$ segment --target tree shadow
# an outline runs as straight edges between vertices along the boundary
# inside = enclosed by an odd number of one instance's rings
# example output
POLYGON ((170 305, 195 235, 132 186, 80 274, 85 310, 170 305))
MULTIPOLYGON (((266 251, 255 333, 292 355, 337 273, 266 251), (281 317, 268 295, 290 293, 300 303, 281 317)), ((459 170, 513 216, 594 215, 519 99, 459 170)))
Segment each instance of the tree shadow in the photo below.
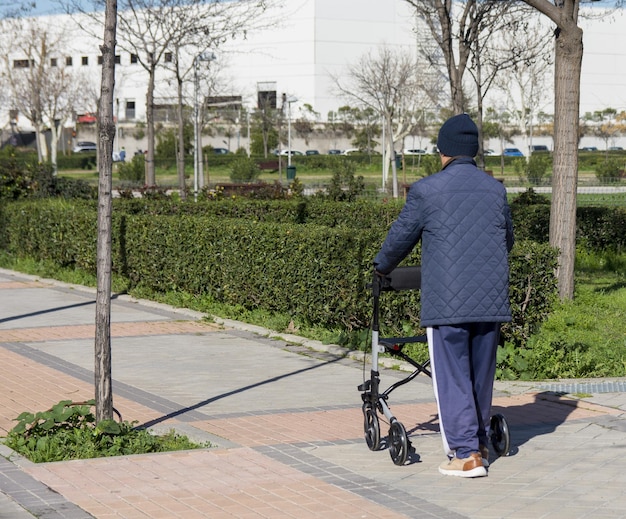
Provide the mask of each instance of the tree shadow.
POLYGON ((595 289, 595 292, 610 293, 615 292, 624 288, 626 288, 626 282, 617 282, 605 287, 599 287, 595 289))
POLYGON ((219 400, 251 390, 265 385, 274 383, 286 378, 310 371, 316 369, 330 365, 343 359, 343 356, 337 356, 336 358, 309 367, 286 373, 258 382, 232 390, 198 402, 192 405, 180 408, 176 410, 136 426, 137 430, 151 427, 168 420, 180 416, 208 405, 219 400))
MULTIPOLYGON (((41 310, 19 315, 11 316, 0 319, 0 323, 18 320, 56 312, 85 306, 96 305, 96 299, 91 299, 83 302, 41 310)), ((110 299, 115 300, 120 296, 126 294, 126 290, 112 295, 110 299)))

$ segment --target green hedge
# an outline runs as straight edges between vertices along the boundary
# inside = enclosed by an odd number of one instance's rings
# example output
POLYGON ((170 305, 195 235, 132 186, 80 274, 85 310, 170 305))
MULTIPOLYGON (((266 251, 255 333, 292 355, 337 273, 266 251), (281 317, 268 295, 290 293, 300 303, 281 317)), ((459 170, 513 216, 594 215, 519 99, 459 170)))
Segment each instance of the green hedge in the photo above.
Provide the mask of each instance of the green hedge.
MULTIPOLYGON (((404 200, 392 200, 384 203, 362 199, 351 202, 337 202, 315 197, 286 200, 251 200, 243 198, 208 201, 200 200, 196 205, 168 199, 157 202, 144 199, 114 200, 117 209, 132 214, 191 214, 227 218, 241 218, 261 222, 292 223, 305 223, 333 227, 345 226, 360 229, 378 229, 382 232, 387 230, 398 215, 403 205, 404 200)), ((577 241, 581 246, 599 251, 609 249, 623 250, 626 246, 626 207, 597 207, 585 206, 577 208, 577 241)), ((516 238, 519 242, 527 240, 547 243, 549 238, 550 207, 549 201, 540 195, 523 193, 511 205, 516 238)))
MULTIPOLYGON (((620 251, 626 248, 626 209, 621 207, 577 207, 577 242, 579 246, 593 250, 615 250, 620 251)), ((511 205, 515 229, 516 238, 546 243, 549 239, 550 206, 545 204, 525 205, 511 205)))
MULTIPOLYGON (((116 202, 113 217, 113 271, 130 280, 131 284, 159 292, 177 291, 210 296, 213 300, 250 309, 260 308, 268 311, 290 314, 299 322, 331 329, 354 330, 368 329, 371 316, 371 299, 367 284, 370 280, 372 261, 387 232, 386 223, 356 229, 347 225, 332 227, 321 225, 271 221, 180 213, 176 215, 169 203, 170 215, 162 210, 169 204, 155 204, 161 211, 157 219, 153 212, 139 210, 141 206, 116 202)), ((96 203, 42 200, 8 203, 0 213, 0 242, 10 254, 54 261, 63 267, 74 267, 96 273, 96 203)), ((556 283, 554 278, 555 252, 546 245, 519 242, 511 255, 511 295, 515 322, 504 329, 505 336, 521 344, 547 315, 556 295, 556 283)), ((417 332, 419 309, 418 293, 391 294, 381 318, 390 335, 406 335, 409 330, 417 332)), ((419 249, 406 259, 405 264, 419 264, 419 249)))

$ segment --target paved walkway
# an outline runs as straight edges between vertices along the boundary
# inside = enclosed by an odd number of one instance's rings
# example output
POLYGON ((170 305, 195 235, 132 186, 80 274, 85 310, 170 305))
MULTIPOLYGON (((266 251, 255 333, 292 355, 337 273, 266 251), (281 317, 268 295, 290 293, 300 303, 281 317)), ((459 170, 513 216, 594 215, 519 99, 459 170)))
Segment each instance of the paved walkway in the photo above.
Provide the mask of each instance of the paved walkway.
MULTIPOLYGON (((430 379, 422 375, 391 394, 390 407, 406 427, 417 453, 403 467, 394 466, 387 450, 370 452, 363 438, 363 418, 357 385, 363 381, 364 363, 348 356, 340 349, 290 336, 274 336, 265 330, 235 322, 205 323, 198 314, 121 296, 114 298, 112 309, 112 344, 114 405, 126 420, 139 422, 159 431, 176 430, 198 441, 211 441, 212 448, 181 452, 38 464, 30 463, 0 444, 0 519, 168 518, 285 518, 390 519, 413 518, 626 518, 626 380, 537 383, 496 383, 495 412, 503 412, 511 426, 512 444, 510 456, 497 458, 492 453, 489 477, 471 480, 441 476, 436 470, 443 457, 430 379)), ((41 411, 64 399, 79 401, 93 398, 95 292, 0 269, 0 436, 4 436, 22 411, 41 411)), ((381 380, 386 387, 403 375, 395 369, 381 369, 381 380)))

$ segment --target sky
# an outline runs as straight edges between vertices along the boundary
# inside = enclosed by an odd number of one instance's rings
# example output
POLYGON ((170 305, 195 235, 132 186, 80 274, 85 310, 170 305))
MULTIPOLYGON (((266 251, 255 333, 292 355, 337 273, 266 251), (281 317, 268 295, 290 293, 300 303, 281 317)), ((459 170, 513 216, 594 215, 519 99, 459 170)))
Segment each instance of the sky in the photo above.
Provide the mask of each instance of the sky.
MULTIPOLYGON (((610 107, 619 110, 626 110, 626 32, 623 28, 626 24, 626 15, 622 8, 612 18, 592 21, 582 19, 578 21, 584 30, 584 47, 583 68, 581 82, 581 115, 586 112, 610 107)), ((64 12, 58 0, 34 0, 36 6, 33 14, 52 14, 64 12)), ((600 2, 594 2, 593 7, 605 5, 615 5, 615 0, 604 0, 600 2)), ((588 6, 587 1, 582 4, 588 6)))

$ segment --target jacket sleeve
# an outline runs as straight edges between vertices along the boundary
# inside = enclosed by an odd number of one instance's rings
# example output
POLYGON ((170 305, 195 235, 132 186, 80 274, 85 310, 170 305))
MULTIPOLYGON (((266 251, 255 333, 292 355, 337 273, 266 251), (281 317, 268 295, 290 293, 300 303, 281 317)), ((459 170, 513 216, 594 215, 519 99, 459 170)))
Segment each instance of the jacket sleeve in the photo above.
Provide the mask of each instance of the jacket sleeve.
POLYGON ((423 227, 423 208, 422 199, 417 189, 414 185, 409 191, 407 200, 396 221, 392 224, 385 240, 379 252, 374 259, 374 266, 377 271, 383 274, 388 274, 408 255, 421 238, 423 227))
POLYGON ((511 213, 510 208, 506 199, 506 193, 505 198, 504 213, 506 225, 506 239, 507 251, 510 252, 514 244, 514 232, 511 213))

